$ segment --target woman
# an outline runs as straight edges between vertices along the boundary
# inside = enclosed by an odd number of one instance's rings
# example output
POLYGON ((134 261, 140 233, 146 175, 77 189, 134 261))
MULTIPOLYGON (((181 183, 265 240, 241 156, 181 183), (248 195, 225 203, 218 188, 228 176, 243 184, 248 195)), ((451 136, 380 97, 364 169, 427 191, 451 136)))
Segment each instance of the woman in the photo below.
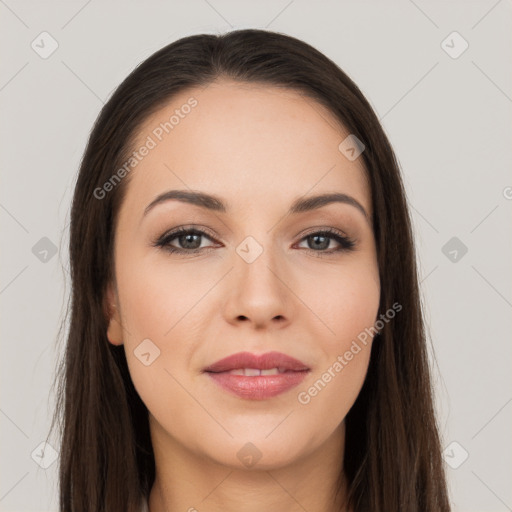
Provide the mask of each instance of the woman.
POLYGON ((72 297, 66 355, 59 376, 59 399, 54 419, 61 420, 60 511, 288 510, 429 512, 450 510, 431 386, 411 224, 397 160, 375 114, 357 86, 332 61, 307 44, 290 36, 259 30, 242 30, 220 35, 195 35, 172 43, 148 58, 123 81, 103 108, 91 134, 80 169, 72 205, 70 249, 72 297))

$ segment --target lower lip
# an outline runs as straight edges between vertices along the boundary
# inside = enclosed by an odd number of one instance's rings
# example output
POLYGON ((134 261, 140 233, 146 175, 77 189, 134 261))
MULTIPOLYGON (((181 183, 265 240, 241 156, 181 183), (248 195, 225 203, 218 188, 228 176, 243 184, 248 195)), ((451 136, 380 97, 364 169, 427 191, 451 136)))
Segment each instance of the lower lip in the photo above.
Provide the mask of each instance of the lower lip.
POLYGON ((303 371, 290 371, 275 375, 263 375, 250 377, 241 375, 235 375, 223 372, 217 373, 207 372, 208 375, 220 386, 225 390, 244 399, 257 400, 264 400, 276 396, 289 390, 301 383, 309 372, 309 370, 303 371))

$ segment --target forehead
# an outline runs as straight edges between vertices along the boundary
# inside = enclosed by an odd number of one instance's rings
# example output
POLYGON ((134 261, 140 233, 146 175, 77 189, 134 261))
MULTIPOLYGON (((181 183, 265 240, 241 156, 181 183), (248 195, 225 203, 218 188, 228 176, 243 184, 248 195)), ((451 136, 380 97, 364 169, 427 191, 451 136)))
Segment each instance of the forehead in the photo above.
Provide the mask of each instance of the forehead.
POLYGON ((370 193, 362 157, 350 162, 339 149, 339 144, 350 134, 326 107, 299 92, 267 85, 243 83, 222 80, 201 88, 190 88, 173 97, 168 103, 146 119, 139 129, 132 150, 138 152, 143 146, 152 147, 138 161, 130 175, 130 181, 125 199, 131 206, 139 208, 167 189, 190 189, 201 190, 223 197, 233 210, 241 207, 245 210, 286 203, 286 207, 298 196, 336 191, 353 195, 371 215, 370 193))

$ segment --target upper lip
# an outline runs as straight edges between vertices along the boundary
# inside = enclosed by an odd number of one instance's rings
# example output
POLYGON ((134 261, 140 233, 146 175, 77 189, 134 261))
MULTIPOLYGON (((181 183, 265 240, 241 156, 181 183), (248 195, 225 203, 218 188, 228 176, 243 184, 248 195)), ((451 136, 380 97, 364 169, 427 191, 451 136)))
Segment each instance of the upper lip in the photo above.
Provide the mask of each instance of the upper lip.
POLYGON ((298 371, 309 370, 309 367, 299 360, 282 353, 273 351, 258 355, 247 352, 239 352, 222 359, 205 368, 203 372, 212 372, 217 373, 236 369, 247 368, 258 369, 263 370, 275 368, 282 370, 289 370, 298 371))

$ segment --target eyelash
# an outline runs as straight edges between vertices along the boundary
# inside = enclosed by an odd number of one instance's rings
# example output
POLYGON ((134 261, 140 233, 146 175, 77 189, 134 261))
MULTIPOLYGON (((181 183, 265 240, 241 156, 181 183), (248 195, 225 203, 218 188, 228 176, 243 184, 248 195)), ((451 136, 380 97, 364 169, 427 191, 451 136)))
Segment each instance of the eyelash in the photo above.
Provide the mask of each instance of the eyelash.
MULTIPOLYGON (((207 248, 186 249, 182 249, 171 246, 170 242, 179 237, 185 235, 196 235, 203 236, 213 241, 211 236, 206 232, 195 228, 187 227, 181 227, 177 229, 163 234, 152 244, 155 247, 160 248, 171 254, 195 254, 203 251, 207 248)), ((337 253, 353 251, 356 244, 355 240, 340 233, 339 231, 332 228, 328 228, 309 233, 301 238, 300 242, 310 237, 317 235, 333 239, 339 243, 340 247, 333 250, 322 250, 318 251, 307 248, 307 252, 313 252, 318 257, 323 257, 337 253)))

